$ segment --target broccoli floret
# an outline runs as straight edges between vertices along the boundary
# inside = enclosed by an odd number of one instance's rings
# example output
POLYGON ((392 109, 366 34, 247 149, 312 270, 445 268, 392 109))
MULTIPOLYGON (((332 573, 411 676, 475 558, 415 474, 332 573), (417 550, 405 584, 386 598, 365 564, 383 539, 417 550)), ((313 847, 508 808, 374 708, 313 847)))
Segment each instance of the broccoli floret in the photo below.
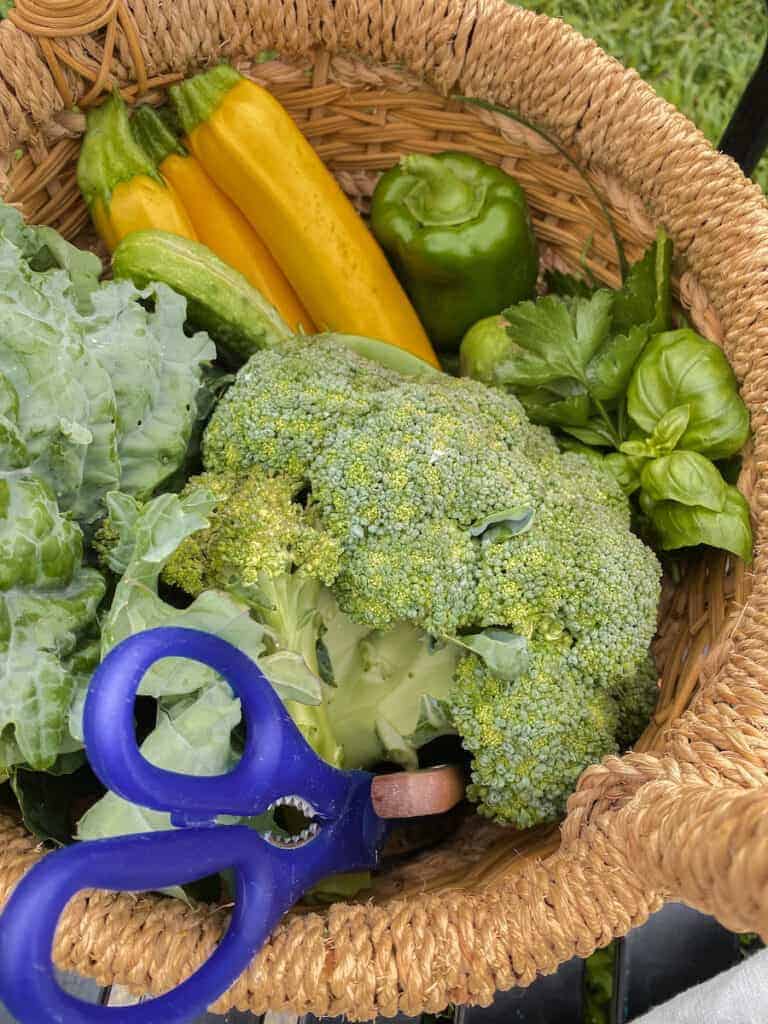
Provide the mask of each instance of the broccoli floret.
POLYGON ((644 731, 656 707, 660 693, 659 686, 659 674, 653 656, 649 653, 636 672, 620 680, 612 687, 611 692, 617 702, 619 709, 619 720, 617 732, 617 740, 620 748, 625 749, 633 745, 644 731))
MULTIPOLYGON (((338 570, 340 546, 329 534, 315 528, 302 506, 293 500, 301 487, 287 478, 267 478, 257 471, 246 473, 205 474, 190 480, 181 496, 199 491, 212 492, 217 502, 209 518, 210 526, 185 539, 167 562, 162 579, 193 596, 213 587, 228 590, 247 600, 255 617, 268 628, 273 653, 261 662, 267 674, 289 684, 298 673, 299 684, 304 669, 319 681, 318 646, 322 624, 318 607, 323 583, 332 581, 338 570), (304 664, 296 664, 297 655, 304 664)), ((287 700, 286 707, 316 752, 330 763, 340 765, 341 751, 329 722, 325 702, 315 705, 287 700)))
POLYGON ((478 572, 476 615, 479 626, 490 626, 502 623, 525 636, 554 643, 565 655, 565 663, 579 673, 584 681, 610 687, 613 680, 632 674, 643 661, 653 635, 659 594, 660 570, 654 554, 629 531, 629 508, 617 483, 583 457, 569 453, 560 457, 556 486, 545 484, 535 496, 536 517, 531 530, 501 543, 483 546, 478 572))
POLYGON ((379 392, 400 383, 399 375, 358 356, 322 335, 309 343, 295 342, 279 350, 263 351, 259 360, 251 359, 240 371, 233 385, 221 400, 205 434, 203 447, 205 464, 220 470, 240 471, 256 465, 270 474, 281 474, 293 479, 302 479, 316 456, 342 426, 363 420, 375 403, 379 392))
POLYGON ((455 686, 448 703, 465 748, 473 755, 472 783, 467 792, 482 814, 522 829, 562 817, 568 797, 584 767, 617 750, 615 735, 618 721, 618 705, 606 692, 584 683, 575 672, 565 670, 560 661, 545 649, 534 648, 527 673, 513 682, 499 678, 479 657, 470 654, 460 662, 455 674, 455 686))
MULTIPOLYGON (((298 340, 252 357, 212 416, 204 441, 204 464, 209 477, 256 474, 262 486, 283 487, 280 508, 294 509, 299 491, 305 507, 285 513, 279 529, 289 550, 290 575, 323 582, 347 620, 356 677, 345 676, 344 693, 359 712, 359 725, 346 729, 356 764, 401 746, 400 761, 413 765, 416 742, 397 727, 382 741, 389 719, 382 711, 388 689, 399 687, 392 673, 372 704, 371 675, 360 662, 360 642, 378 650, 384 663, 392 644, 410 636, 414 665, 433 639, 475 652, 460 662, 452 707, 457 726, 474 758, 474 795, 489 814, 522 825, 556 817, 579 772, 634 730, 645 712, 638 677, 656 627, 661 572, 656 558, 630 530, 629 502, 604 466, 573 452, 561 453, 547 430, 530 424, 517 399, 473 381, 443 376, 407 378, 367 361, 328 337, 298 340), (528 669, 506 668, 498 631, 529 645, 528 669), (637 709, 620 721, 619 704, 623 699, 637 709), (307 557, 301 543, 323 556, 307 557), (298 523, 303 542, 292 540, 298 523)), ((261 514, 244 509, 227 538, 233 557, 216 551, 215 533, 204 541, 213 563, 229 567, 219 585, 247 584, 249 535, 268 549, 275 519, 260 533, 261 514)), ((399 691, 411 723, 417 720, 415 686, 399 691)), ((437 681, 428 684, 436 701, 445 700, 437 681)), ((336 695, 336 710, 345 711, 342 695, 336 695)), ((230 490, 243 495, 242 479, 230 490)))

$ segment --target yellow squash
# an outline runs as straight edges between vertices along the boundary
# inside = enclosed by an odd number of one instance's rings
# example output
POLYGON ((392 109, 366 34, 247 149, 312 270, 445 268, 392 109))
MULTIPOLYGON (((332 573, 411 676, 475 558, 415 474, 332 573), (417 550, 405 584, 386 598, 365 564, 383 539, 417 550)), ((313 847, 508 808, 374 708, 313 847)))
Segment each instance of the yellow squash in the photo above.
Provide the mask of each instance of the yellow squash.
POLYGON ((278 311, 286 323, 296 332, 315 333, 315 327, 289 282, 264 243, 236 205, 216 186, 197 159, 186 151, 152 108, 142 105, 131 118, 131 129, 136 140, 180 198, 187 212, 199 240, 226 263, 240 272, 278 311))
POLYGON ((420 322, 380 247, 333 177, 285 109, 270 93, 239 75, 233 68, 222 65, 171 88, 171 95, 190 149, 214 181, 239 207, 265 242, 319 328, 379 339, 409 351, 436 366, 440 365, 420 322))
POLYGON ((89 208, 96 229, 111 252, 127 234, 137 230, 160 229, 195 240, 197 235, 181 201, 173 189, 164 182, 146 155, 132 137, 127 110, 120 96, 116 93, 101 106, 89 112, 87 120, 87 132, 82 146, 77 169, 78 184, 89 208))

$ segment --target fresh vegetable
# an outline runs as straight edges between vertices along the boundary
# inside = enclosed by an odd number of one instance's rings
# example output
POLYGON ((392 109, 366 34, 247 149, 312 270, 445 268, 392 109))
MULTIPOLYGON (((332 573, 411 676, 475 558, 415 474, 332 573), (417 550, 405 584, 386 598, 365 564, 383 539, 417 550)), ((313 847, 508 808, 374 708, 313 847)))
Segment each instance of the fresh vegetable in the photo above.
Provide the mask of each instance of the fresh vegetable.
POLYGON ((291 337, 291 332, 276 310, 245 278, 241 273, 223 262, 201 243, 182 238, 165 231, 135 231, 123 240, 115 250, 111 261, 115 278, 128 278, 141 288, 151 281, 161 281, 186 298, 189 318, 216 338, 217 346, 232 362, 241 363, 258 348, 277 345, 291 337))
POLYGON ((20 463, 51 487, 62 510, 87 527, 103 514, 105 493, 116 488, 141 496, 150 495, 184 460, 195 416, 195 403, 207 363, 215 356, 215 348, 206 334, 185 335, 185 301, 160 284, 139 292, 129 281, 99 284, 94 275, 87 291, 83 274, 77 290, 69 273, 60 269, 37 271, 23 249, 9 240, 16 228, 11 224, 0 236, 0 285, 6 300, 0 308, 0 327, 5 342, 0 347, 0 402, 3 408, 3 436, 19 450, 20 463), (154 312, 148 311, 144 302, 154 300, 154 312))
POLYGON ((671 305, 669 280, 671 251, 663 231, 618 292, 578 285, 562 274, 549 280, 561 292, 505 309, 503 316, 480 321, 464 336, 460 363, 464 374, 514 392, 534 421, 563 431, 562 446, 590 451, 602 459, 628 496, 635 494, 645 528, 662 551, 704 544, 726 549, 748 561, 751 557, 751 531, 748 506, 713 463, 738 454, 749 436, 749 415, 724 352, 691 329, 669 330, 671 305))
MULTIPOLYGON (((210 528, 194 535, 175 552, 166 566, 164 579, 194 595, 213 587, 230 591, 246 602, 257 620, 268 629, 273 652, 260 663, 272 681, 298 680, 320 688, 317 648, 320 626, 318 603, 322 582, 332 582, 339 570, 340 546, 331 536, 316 529, 299 504, 293 500, 302 485, 298 481, 226 474, 206 474, 190 481, 186 491, 191 502, 202 489, 216 496, 218 512, 212 519, 210 528)), ((319 701, 316 708, 288 702, 288 708, 314 750, 331 763, 339 764, 341 753, 327 720, 327 709, 319 701)))
POLYGON ((122 238, 134 231, 151 228, 158 228, 192 239, 196 237, 192 224, 176 192, 161 178, 152 162, 133 138, 125 105, 117 91, 100 106, 89 111, 87 117, 87 129, 80 152, 77 171, 78 184, 90 211, 94 226, 110 251, 114 250, 122 238))
POLYGON ((646 435, 650 435, 664 416, 673 410, 688 407, 688 421, 677 443, 682 448, 697 452, 714 460, 726 458, 739 452, 749 437, 749 417, 747 409, 739 394, 736 378, 722 350, 690 329, 657 334, 645 350, 634 371, 627 393, 627 406, 630 417, 646 435))
POLYGON ((265 242, 319 328, 372 337, 405 349, 435 365, 439 365, 420 322, 375 239, 285 109, 270 93, 239 75, 232 67, 221 65, 171 88, 170 92, 189 147, 216 184, 236 203, 265 242))
POLYGON ((456 350, 465 332, 479 319, 499 313, 506 307, 533 296, 538 274, 538 252, 525 195, 519 184, 504 171, 468 154, 446 152, 435 155, 409 154, 381 177, 373 195, 370 225, 409 295, 434 345, 442 352, 456 350))
POLYGON ((79 527, 61 514, 51 489, 19 464, 18 449, 3 440, 0 444, 0 623, 0 667, 3 683, 0 693, 0 777, 12 765, 23 763, 39 770, 51 767, 59 754, 76 748, 67 733, 67 718, 73 693, 80 682, 86 682, 97 662, 98 651, 91 642, 97 609, 105 593, 105 581, 97 571, 82 566, 83 540, 79 527))
MULTIPOLYGON (((194 595, 207 586, 230 588, 248 601, 256 617, 308 662, 315 649, 333 741, 344 746, 344 765, 368 765, 383 758, 414 766, 419 745, 457 725, 474 759, 475 793, 483 812, 522 826, 557 815, 581 770, 592 759, 615 749, 622 716, 618 693, 632 693, 625 681, 643 668, 655 626, 660 571, 654 555, 629 530, 629 504, 611 475, 581 455, 559 452, 548 432, 530 424, 516 399, 472 382, 439 375, 411 379, 363 359, 328 335, 255 353, 216 408, 204 438, 205 477, 193 484, 222 494, 208 530, 185 541, 166 567, 166 579, 194 595), (476 728, 460 724, 466 697, 461 681, 479 672, 496 681, 487 686, 526 693, 546 671, 553 679, 573 677, 574 702, 580 685, 585 708, 603 707, 606 725, 588 740, 592 711, 553 718, 536 703, 529 708, 544 750, 574 741, 574 757, 544 755, 541 771, 523 756, 513 771, 482 751, 476 728), (272 573, 288 581, 289 600, 262 591, 266 563, 274 551, 273 522, 285 523, 272 573), (278 516, 264 508, 263 493, 280 493, 278 516), (310 579, 316 589, 308 604, 297 597, 310 579)), ((494 703, 480 700, 476 724, 494 722, 494 703)))
POLYGON ((188 152, 150 106, 140 106, 131 119, 131 128, 136 139, 163 177, 175 190, 182 202, 199 240, 226 263, 240 272, 277 310, 282 318, 295 332, 315 333, 311 319, 265 244, 234 203, 216 186, 197 159, 188 152))
POLYGON ((0 317, 4 344, 0 348, 0 597, 4 641, 0 655, 4 683, 0 691, 0 774, 20 764, 46 770, 80 745, 66 727, 73 693, 89 679, 99 657, 97 610, 107 587, 101 574, 84 566, 84 528, 89 538, 97 521, 106 511, 106 493, 117 487, 144 497, 161 487, 185 460, 208 361, 216 354, 206 334, 186 335, 184 300, 160 284, 139 292, 128 282, 98 283, 99 260, 78 251, 48 229, 26 228, 16 210, 0 206, 0 285, 4 294, 0 317))
MULTIPOLYGON (((236 595, 217 590, 202 591, 188 608, 180 610, 165 602, 157 591, 160 573, 183 539, 207 527, 208 516, 217 499, 200 487, 191 496, 162 495, 143 506, 128 496, 113 493, 109 501, 110 516, 105 525, 103 541, 110 567, 121 576, 102 630, 102 656, 126 637, 149 627, 174 625, 208 631, 229 641, 259 662, 284 700, 320 702, 320 685, 306 672, 279 679, 266 653, 272 641, 267 629, 250 615, 248 605, 236 595)), ((139 693, 157 699, 157 723, 141 746, 142 754, 156 766, 192 774, 217 774, 232 768, 238 759, 237 727, 240 721, 240 704, 226 684, 208 667, 179 659, 163 659, 144 676, 139 693)), ((90 839, 170 827, 169 815, 137 806, 109 792, 79 820, 78 838, 90 839)), ((73 735, 82 741, 82 712, 86 690, 81 687, 72 706, 71 727, 73 735)))

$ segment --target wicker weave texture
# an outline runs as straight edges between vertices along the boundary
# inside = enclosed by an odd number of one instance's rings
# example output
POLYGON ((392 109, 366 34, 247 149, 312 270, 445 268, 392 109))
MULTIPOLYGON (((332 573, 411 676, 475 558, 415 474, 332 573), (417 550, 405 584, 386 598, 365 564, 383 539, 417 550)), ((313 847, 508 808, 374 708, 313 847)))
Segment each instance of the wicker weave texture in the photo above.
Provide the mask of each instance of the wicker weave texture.
MULTIPOLYGON (((404 152, 461 148, 504 166, 525 185, 547 263, 572 269, 583 258, 606 284, 620 280, 617 250, 606 208, 631 260, 664 224, 676 245, 676 291, 693 324, 727 351, 751 410, 754 436, 740 484, 752 503, 757 558, 749 571, 716 552, 701 559, 677 586, 665 585, 656 651, 662 683, 658 714, 634 752, 585 772, 562 827, 521 835, 470 819, 447 844, 383 875, 371 901, 290 915, 219 1006, 349 1015, 353 1019, 441 1009, 450 1002, 490 1003, 496 990, 526 983, 638 925, 667 898, 682 898, 734 927, 768 933, 768 829, 761 814, 768 759, 768 602, 766 458, 766 398, 768 394, 768 209, 760 192, 687 121, 640 80, 566 25, 490 0, 83 0, 20 0, 0 28, 0 191, 32 220, 46 222, 82 241, 87 218, 73 176, 85 117, 79 111, 116 84, 127 97, 160 102, 168 83, 224 57, 277 93, 358 206, 364 209, 379 174, 404 152), (502 114, 458 101, 460 95, 513 108, 548 137, 502 114)), ((55 952, 61 966, 155 994, 177 983, 206 958, 227 925, 227 911, 147 897, 81 892, 60 925, 55 952)), ((0 817, 0 904, 40 852, 12 817, 0 817)))

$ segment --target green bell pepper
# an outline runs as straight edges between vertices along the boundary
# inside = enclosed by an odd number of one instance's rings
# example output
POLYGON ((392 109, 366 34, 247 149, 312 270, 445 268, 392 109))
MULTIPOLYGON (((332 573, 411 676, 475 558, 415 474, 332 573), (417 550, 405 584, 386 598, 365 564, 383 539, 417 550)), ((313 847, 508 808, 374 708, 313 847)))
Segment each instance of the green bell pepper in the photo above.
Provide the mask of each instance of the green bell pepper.
POLYGON ((414 305, 433 344, 444 351, 456 351, 465 332, 478 321, 533 296, 538 274, 538 251, 525 195, 520 185, 505 172, 474 157, 448 151, 435 156, 410 154, 382 176, 373 195, 371 227, 414 305))

